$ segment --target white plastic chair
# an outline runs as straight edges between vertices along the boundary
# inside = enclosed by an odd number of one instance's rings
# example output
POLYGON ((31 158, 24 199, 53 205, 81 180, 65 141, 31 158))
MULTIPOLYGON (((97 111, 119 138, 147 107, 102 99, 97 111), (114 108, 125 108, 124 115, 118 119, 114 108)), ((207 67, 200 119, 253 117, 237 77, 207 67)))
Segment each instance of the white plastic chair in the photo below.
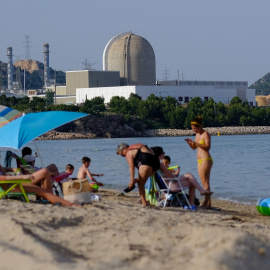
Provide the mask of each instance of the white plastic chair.
MULTIPOLYGON (((180 181, 180 178, 178 177, 169 178, 165 178, 162 176, 160 171, 159 170, 156 174, 156 181, 160 189, 159 192, 166 192, 165 201, 163 207, 166 207, 167 201, 169 197, 169 194, 175 194, 181 192, 183 192, 182 193, 189 208, 191 208, 191 206, 188 200, 184 191, 185 190, 190 189, 187 187, 183 187, 180 181), (171 188, 171 183, 172 185, 173 181, 177 181, 179 186, 180 187, 175 188, 171 188)), ((179 204, 181 205, 181 203, 177 195, 176 197, 177 199, 179 204)))

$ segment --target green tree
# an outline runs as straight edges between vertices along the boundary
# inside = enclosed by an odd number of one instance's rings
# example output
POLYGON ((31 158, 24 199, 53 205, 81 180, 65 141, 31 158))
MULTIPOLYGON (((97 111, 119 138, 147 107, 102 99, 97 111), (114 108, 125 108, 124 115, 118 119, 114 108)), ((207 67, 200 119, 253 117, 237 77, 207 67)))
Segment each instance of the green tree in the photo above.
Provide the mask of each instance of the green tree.
POLYGON ((131 93, 128 100, 128 110, 130 115, 137 115, 138 113, 139 104, 142 102, 142 98, 138 95, 133 93, 131 93))
POLYGON ((145 103, 146 107, 148 110, 148 117, 153 118, 151 119, 155 119, 158 121, 162 121, 163 119, 162 107, 163 103, 163 98, 161 97, 157 97, 153 94, 152 94, 146 99, 145 103))
POLYGON ((123 97, 115 96, 113 97, 112 97, 108 105, 109 105, 111 113, 112 112, 114 112, 122 114, 127 114, 129 109, 128 106, 128 101, 123 97))
POLYGON ((236 96, 232 98, 229 104, 230 105, 241 104, 242 102, 242 100, 238 97, 236 96))
POLYGON ((210 126, 214 127, 219 126, 218 119, 217 115, 218 115, 217 109, 217 105, 213 99, 211 97, 209 100, 204 102, 203 111, 202 115, 203 121, 205 126, 210 126))
POLYGON ((34 97, 33 98, 30 102, 29 105, 29 112, 34 112, 45 111, 46 102, 44 98, 34 97))
POLYGON ((55 92, 53 91, 46 91, 45 96, 46 103, 47 105, 51 105, 55 103, 54 102, 55 92))
POLYGON ((100 97, 96 97, 90 100, 87 99, 83 105, 80 109, 81 112, 88 113, 92 113, 96 115, 100 115, 100 113, 105 111, 106 109, 105 105, 104 104, 104 98, 100 97))

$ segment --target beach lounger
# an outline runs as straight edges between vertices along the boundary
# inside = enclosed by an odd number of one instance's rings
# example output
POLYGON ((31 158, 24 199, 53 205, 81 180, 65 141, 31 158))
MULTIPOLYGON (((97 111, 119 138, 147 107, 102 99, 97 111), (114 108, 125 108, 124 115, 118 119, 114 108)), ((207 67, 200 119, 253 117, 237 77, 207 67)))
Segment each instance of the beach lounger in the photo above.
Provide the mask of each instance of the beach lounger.
POLYGON ((25 191, 22 185, 24 183, 31 183, 31 182, 30 178, 28 181, 28 179, 26 180, 8 180, 0 181, 0 199, 1 199, 5 196, 10 197, 19 196, 23 196, 24 200, 29 203, 29 200, 25 191), (15 193, 11 191, 17 186, 19 186, 21 190, 21 193, 15 193), (3 185, 7 186, 7 188, 1 187, 3 185))
POLYGON ((188 189, 187 187, 183 187, 179 179, 179 177, 170 178, 166 178, 162 177, 162 175, 160 171, 158 171, 155 175, 155 180, 159 187, 159 196, 161 196, 161 193, 164 192, 165 194, 165 201, 163 207, 166 207, 167 203, 168 200, 170 196, 173 196, 173 199, 177 201, 179 205, 179 206, 183 206, 183 204, 178 196, 178 195, 180 192, 183 197, 184 201, 184 204, 185 202, 190 209, 191 207, 189 201, 184 191, 184 190, 188 189), (178 182, 179 187, 177 188, 171 188, 171 185, 174 181, 178 182))

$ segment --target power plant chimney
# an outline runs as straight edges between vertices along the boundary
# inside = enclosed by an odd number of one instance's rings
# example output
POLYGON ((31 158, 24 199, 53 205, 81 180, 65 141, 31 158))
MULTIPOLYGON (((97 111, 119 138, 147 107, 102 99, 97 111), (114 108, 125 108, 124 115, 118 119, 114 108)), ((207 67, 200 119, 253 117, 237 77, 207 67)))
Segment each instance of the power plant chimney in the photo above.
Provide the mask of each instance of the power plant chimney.
POLYGON ((12 55, 13 57, 12 52, 12 47, 8 47, 7 49, 8 65, 8 90, 13 90, 13 64, 12 55))
POLYGON ((44 56, 44 77, 45 87, 49 87, 50 86, 49 79, 50 81, 49 66, 49 45, 50 44, 46 43, 42 46, 44 46, 44 52, 43 50, 44 56))

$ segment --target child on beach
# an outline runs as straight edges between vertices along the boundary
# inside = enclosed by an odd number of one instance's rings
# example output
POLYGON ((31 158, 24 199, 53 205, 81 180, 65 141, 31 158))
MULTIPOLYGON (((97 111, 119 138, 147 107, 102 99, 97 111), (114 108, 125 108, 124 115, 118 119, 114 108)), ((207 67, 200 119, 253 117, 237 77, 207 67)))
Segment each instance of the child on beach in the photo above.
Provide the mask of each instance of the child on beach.
POLYGON ((91 181, 95 182, 98 186, 103 186, 103 183, 96 181, 96 179, 92 176, 102 176, 105 174, 96 174, 90 173, 89 167, 91 162, 91 159, 88 157, 83 157, 82 160, 82 167, 80 167, 78 173, 77 178, 80 179, 84 179, 88 176, 89 177, 91 181))
POLYGON ((61 179, 61 183, 68 181, 68 177, 73 174, 74 170, 74 166, 71 164, 67 164, 64 172, 59 173, 58 177, 66 176, 62 181, 61 179))
POLYGON ((62 172, 57 176, 52 178, 52 181, 54 181, 52 185, 53 193, 58 196, 61 197, 63 197, 62 184, 64 182, 69 181, 68 177, 72 174, 74 170, 74 166, 71 164, 67 164, 65 169, 66 170, 62 172))
POLYGON ((179 167, 178 165, 176 170, 172 169, 169 169, 171 161, 170 157, 168 156, 164 156, 162 160, 162 162, 166 167, 168 169, 176 176, 178 176, 180 171, 180 165, 179 167))

